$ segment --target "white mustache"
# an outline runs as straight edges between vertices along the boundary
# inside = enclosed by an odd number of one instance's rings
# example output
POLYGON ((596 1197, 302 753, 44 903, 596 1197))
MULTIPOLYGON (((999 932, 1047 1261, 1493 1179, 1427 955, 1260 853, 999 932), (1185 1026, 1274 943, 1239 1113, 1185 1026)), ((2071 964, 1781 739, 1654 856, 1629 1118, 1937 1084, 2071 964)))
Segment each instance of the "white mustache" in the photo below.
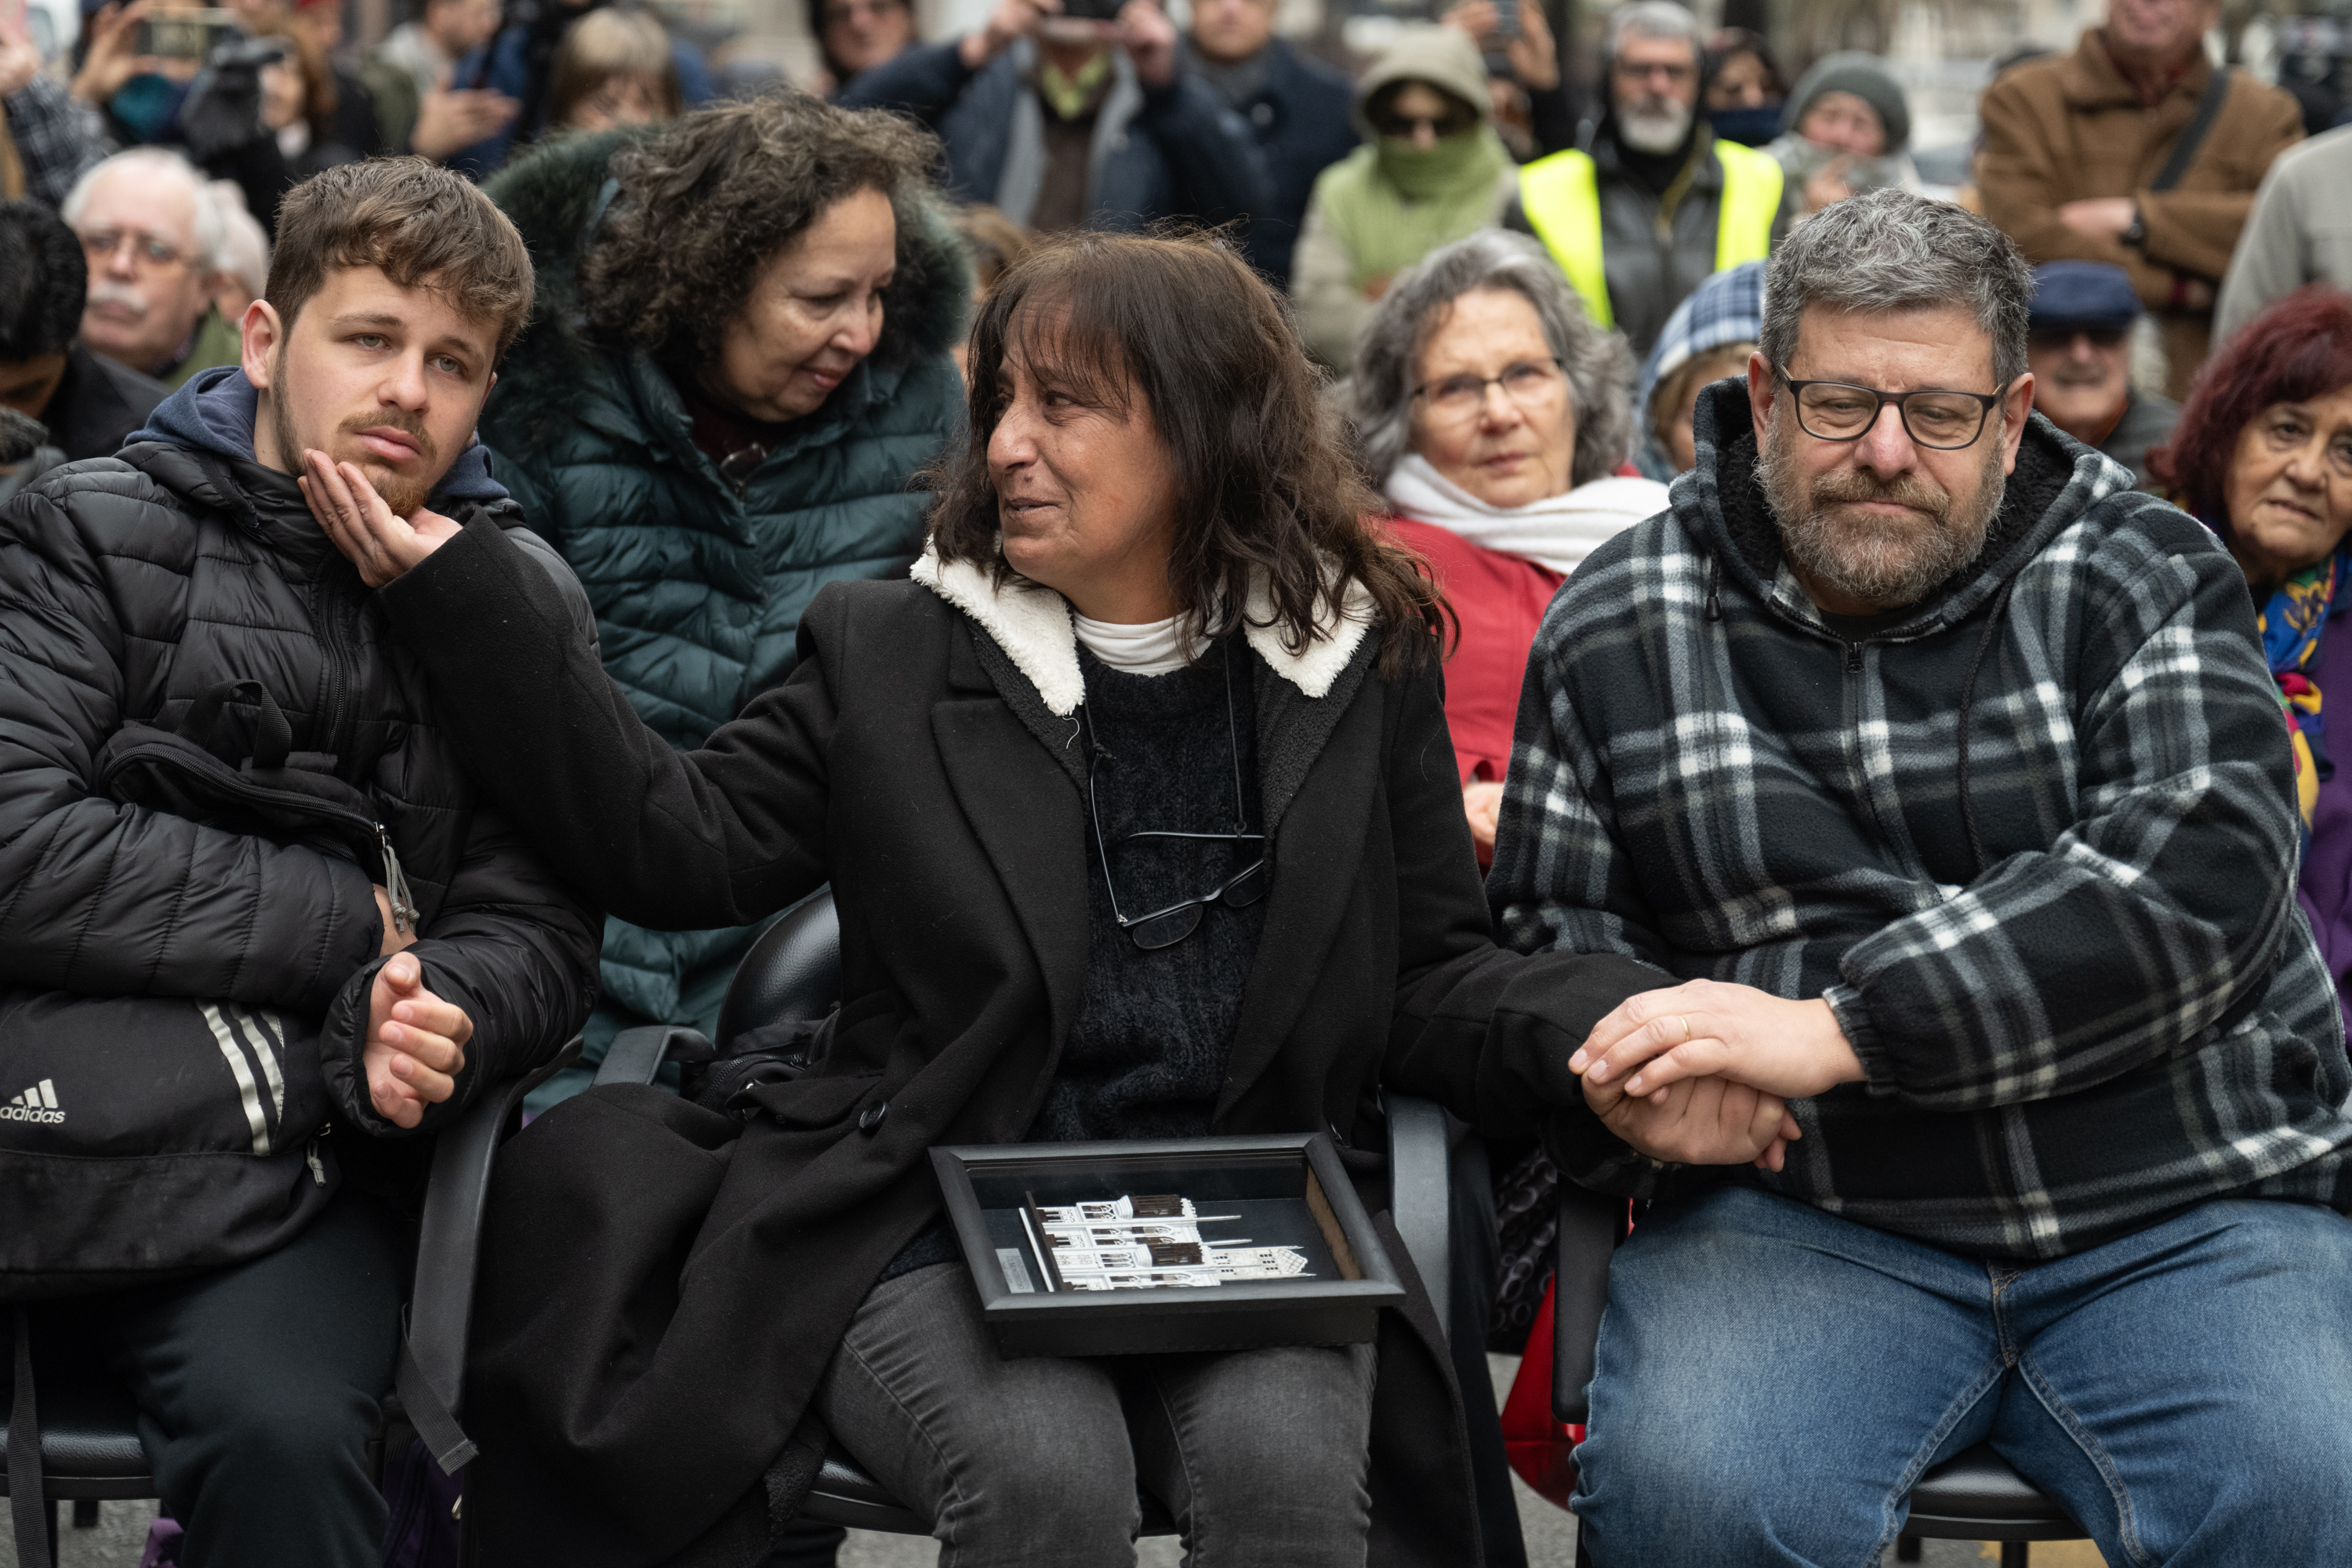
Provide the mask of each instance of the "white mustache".
POLYGON ((92 279, 88 288, 85 305, 106 303, 119 306, 131 314, 134 321, 142 320, 151 308, 142 295, 133 288, 105 279, 92 279))

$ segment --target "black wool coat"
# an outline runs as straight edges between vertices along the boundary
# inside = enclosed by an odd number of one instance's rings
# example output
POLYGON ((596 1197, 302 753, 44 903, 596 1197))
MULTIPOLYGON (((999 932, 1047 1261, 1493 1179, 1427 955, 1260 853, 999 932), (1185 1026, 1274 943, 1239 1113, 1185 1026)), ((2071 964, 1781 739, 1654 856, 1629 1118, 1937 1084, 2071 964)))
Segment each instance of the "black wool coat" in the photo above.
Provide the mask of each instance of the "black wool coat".
MULTIPOLYGON (((1081 997, 1088 943, 1083 784, 1066 669, 1004 619, 987 626, 920 582, 835 584, 811 605, 793 675, 693 753, 677 753, 635 720, 542 572, 493 528, 472 525, 382 595, 395 634, 419 658, 478 778, 590 893, 623 917, 655 928, 745 923, 832 882, 843 927, 843 999, 819 1074, 760 1090, 766 1113, 744 1124, 649 1089, 594 1089, 543 1117, 509 1145, 490 1198, 469 1418, 482 1447, 467 1503, 492 1563, 748 1563, 808 1483, 811 1431, 797 1425, 848 1321, 887 1260, 939 1211, 930 1146, 1019 1142, 1029 1129, 1081 997)), ((1380 1085, 1429 1096, 1494 1131, 1526 1132, 1576 1086, 1564 1063, 1592 1022, 1661 976, 1632 960, 1497 951, 1463 818, 1434 663, 1391 679, 1375 669, 1376 635, 1345 656, 1325 643, 1319 697, 1255 658, 1261 789, 1276 871, 1213 1126, 1230 1134, 1330 1129, 1361 1170, 1378 1167, 1380 1085)), ((1384 1328, 1373 1446, 1374 1563, 1458 1566, 1480 1556, 1459 1405, 1440 1330, 1420 1291, 1384 1328)), ((1028 628, 1069 624, 1060 601, 1034 587, 1028 628)))

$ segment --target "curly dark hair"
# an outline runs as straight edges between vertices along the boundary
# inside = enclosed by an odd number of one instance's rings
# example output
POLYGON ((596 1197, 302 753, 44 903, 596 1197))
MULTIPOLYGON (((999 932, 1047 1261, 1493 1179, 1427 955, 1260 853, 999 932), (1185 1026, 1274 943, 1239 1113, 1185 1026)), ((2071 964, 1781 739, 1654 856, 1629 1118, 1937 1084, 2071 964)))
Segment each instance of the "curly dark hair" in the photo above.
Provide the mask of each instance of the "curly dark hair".
POLYGON ((2199 369, 2169 443, 2148 453, 2149 469, 2179 506, 2210 525, 2226 541, 2233 537, 2224 499, 2241 434, 2261 413, 2277 404, 2316 398, 2352 384, 2352 292, 2314 283, 2284 297, 2250 321, 2199 369))
POLYGON ((1412 554, 1385 539, 1371 522, 1386 510, 1351 466, 1290 317, 1257 274, 1222 239, 1208 236, 1077 233, 1040 242, 1000 277, 971 334, 968 434, 929 477, 940 494, 930 523, 939 555, 1008 574, 999 545, 999 500, 989 470, 988 447, 1009 400, 1003 374, 1008 357, 1050 363, 1052 382, 1090 405, 1125 408, 1139 395, 1151 412, 1184 493, 1177 498, 1178 535, 1169 557, 1170 591, 1180 612, 1203 620, 1213 605, 1242 605, 1262 573, 1285 646, 1297 653, 1339 624, 1345 578, 1361 583, 1376 605, 1382 674, 1392 676, 1436 651, 1447 620, 1442 600, 1412 554))
POLYGON ((79 331, 87 285, 87 265, 80 242, 60 217, 41 204, 23 200, 0 203, 0 362, 23 363, 65 350, 79 331))
POLYGON ((845 110, 801 91, 782 91, 689 113, 656 135, 619 151, 610 163, 618 191, 582 268, 580 293, 590 334, 605 345, 640 350, 667 369, 711 358, 765 262, 835 203, 867 189, 888 195, 898 216, 898 271, 883 302, 887 315, 923 286, 921 252, 910 243, 921 222, 916 205, 940 153, 937 140, 911 122, 881 112, 845 110))

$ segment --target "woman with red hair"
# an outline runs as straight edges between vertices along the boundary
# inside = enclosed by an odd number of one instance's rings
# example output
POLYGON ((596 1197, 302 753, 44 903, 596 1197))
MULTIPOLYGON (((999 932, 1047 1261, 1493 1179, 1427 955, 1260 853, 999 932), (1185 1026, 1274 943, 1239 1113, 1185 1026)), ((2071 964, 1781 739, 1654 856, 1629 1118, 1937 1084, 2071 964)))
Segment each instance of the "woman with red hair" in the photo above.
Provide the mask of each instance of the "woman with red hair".
POLYGON ((2176 502, 2214 528, 2245 573, 2257 609, 2258 626, 2293 741, 2297 796, 2307 831, 2299 893, 2343 1003, 2352 972, 2352 771, 2340 775, 2331 758, 2327 718, 2335 709, 2352 705, 2352 293, 2316 285, 2292 294, 2250 323, 2200 369, 2169 447, 2151 455, 2151 468, 2176 502))

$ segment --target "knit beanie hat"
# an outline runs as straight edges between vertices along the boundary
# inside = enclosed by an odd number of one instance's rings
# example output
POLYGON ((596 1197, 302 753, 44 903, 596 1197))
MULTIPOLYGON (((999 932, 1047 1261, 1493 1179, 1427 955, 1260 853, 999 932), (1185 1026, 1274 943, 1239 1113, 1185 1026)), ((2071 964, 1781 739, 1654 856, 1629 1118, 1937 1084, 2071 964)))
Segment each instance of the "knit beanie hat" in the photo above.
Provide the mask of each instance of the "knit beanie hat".
POLYGON ((1845 91, 1862 99, 1874 108, 1885 131, 1886 142, 1883 155, 1891 156, 1905 150, 1910 132, 1910 119, 1905 93, 1881 57, 1857 51, 1841 51, 1823 58, 1804 73, 1784 106, 1780 130, 1792 133, 1813 101, 1828 91, 1845 91))

